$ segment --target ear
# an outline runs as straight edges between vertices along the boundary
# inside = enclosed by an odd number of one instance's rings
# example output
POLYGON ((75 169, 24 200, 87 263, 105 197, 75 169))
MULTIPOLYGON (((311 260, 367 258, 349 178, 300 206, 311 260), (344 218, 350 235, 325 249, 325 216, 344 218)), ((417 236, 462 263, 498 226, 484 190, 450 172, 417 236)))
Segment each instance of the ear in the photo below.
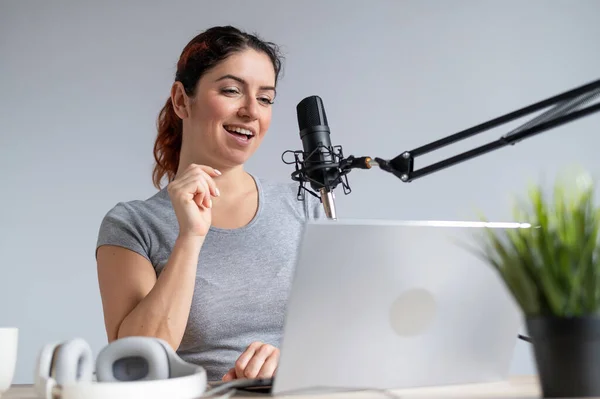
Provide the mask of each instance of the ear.
POLYGON ((172 85, 171 92, 171 99, 175 112, 179 118, 184 119, 189 117, 190 112, 189 108, 190 104, 190 100, 186 93, 184 88, 181 82, 177 81, 172 85))

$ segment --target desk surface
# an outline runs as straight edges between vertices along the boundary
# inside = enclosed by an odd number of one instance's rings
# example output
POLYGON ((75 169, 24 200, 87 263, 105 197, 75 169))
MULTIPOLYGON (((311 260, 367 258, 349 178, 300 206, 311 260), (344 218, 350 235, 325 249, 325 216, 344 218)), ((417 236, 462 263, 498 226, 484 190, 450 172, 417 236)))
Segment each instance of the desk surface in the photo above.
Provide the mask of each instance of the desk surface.
MULTIPOLYGON (((374 391, 345 392, 322 395, 289 395, 285 397, 297 399, 317 399, 342 398, 355 399, 399 397, 403 399, 420 398, 428 397, 433 398, 500 398, 509 399, 540 398, 540 391, 537 376, 515 376, 506 381, 476 384, 437 387, 417 388, 394 390, 387 393, 374 391)), ((3 395, 1 399, 36 399, 33 389, 30 385, 16 385, 3 395)), ((266 395, 248 394, 239 391, 234 397, 243 398, 271 397, 266 395)), ((275 396, 279 398, 284 396, 275 396)))

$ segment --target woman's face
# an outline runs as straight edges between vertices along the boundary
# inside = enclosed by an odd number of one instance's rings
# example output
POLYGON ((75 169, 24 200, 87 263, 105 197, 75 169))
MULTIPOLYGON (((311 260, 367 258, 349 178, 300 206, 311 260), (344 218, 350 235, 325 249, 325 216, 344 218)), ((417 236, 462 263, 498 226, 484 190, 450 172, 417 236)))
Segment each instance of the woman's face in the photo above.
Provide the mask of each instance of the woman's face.
POLYGON ((184 128, 182 155, 192 162, 207 164, 214 167, 225 169, 243 164, 256 151, 271 123, 272 103, 275 97, 275 73, 272 62, 266 54, 249 49, 241 52, 233 54, 202 76, 197 85, 196 95, 192 99, 186 98, 180 83, 175 84, 172 95, 176 111, 183 120, 184 128))

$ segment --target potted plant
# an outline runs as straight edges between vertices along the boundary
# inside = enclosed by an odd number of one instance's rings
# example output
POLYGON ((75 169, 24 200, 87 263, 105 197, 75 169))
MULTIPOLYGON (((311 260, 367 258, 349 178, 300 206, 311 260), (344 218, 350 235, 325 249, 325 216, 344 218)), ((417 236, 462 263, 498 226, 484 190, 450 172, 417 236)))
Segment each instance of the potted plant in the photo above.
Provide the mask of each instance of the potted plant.
POLYGON ((553 191, 546 193, 540 185, 531 184, 525 201, 517 201, 513 208, 513 215, 516 221, 528 223, 530 228, 500 229, 484 228, 485 232, 477 237, 479 244, 475 252, 497 271, 523 313, 527 331, 532 344, 542 395, 546 397, 579 397, 600 396, 600 264, 600 247, 599 242, 600 210, 595 203, 593 179, 586 172, 556 180, 553 191))

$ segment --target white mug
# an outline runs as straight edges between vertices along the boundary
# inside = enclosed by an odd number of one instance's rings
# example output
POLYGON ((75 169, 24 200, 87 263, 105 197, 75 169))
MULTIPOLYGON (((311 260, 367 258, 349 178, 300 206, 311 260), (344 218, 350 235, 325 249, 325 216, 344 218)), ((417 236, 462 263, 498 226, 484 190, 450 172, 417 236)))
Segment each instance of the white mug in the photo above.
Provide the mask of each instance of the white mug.
POLYGON ((18 328, 12 327, 4 328, 0 327, 0 396, 10 388, 14 376, 17 360, 18 338, 18 328))

